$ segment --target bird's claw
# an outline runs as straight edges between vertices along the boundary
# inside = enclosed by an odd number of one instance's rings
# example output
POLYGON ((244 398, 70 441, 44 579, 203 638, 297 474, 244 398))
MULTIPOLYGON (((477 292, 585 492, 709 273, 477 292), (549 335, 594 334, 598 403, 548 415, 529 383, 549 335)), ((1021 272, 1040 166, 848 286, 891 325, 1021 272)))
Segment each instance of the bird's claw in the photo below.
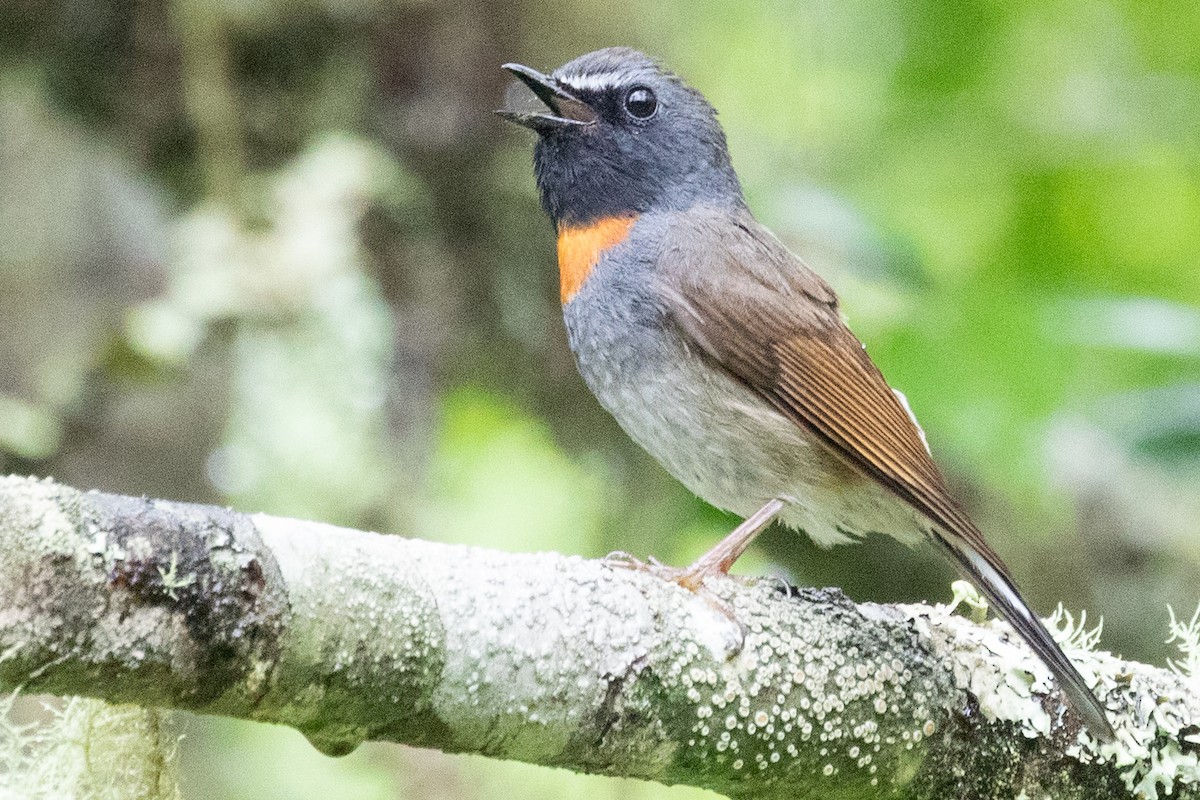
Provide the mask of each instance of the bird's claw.
POLYGON ((657 562, 651 558, 648 563, 637 558, 625 551, 612 551, 600 560, 604 565, 612 568, 627 569, 635 571, 652 571, 657 566, 657 562))

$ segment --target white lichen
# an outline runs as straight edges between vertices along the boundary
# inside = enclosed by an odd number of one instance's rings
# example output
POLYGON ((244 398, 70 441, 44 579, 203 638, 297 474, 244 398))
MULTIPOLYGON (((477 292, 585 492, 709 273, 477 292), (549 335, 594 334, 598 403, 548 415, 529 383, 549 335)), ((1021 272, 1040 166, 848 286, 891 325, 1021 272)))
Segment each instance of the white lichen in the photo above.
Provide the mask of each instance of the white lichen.
POLYGON ((173 600, 178 600, 177 590, 191 586, 195 581, 195 574, 190 574, 182 576, 178 574, 178 552, 172 551, 168 567, 165 571, 161 566, 157 567, 163 588, 173 600))
POLYGON ((1080 610, 1078 621, 1060 602, 1055 611, 1045 622, 1047 628, 1062 648, 1094 652, 1101 639, 1103 628, 1103 618, 1091 629, 1087 628, 1087 610, 1080 610))
POLYGON ((1182 656, 1182 660, 1168 659, 1168 667, 1181 676, 1200 681, 1200 605, 1188 623, 1184 623, 1178 620, 1172 607, 1168 606, 1169 620, 1169 636, 1165 643, 1169 644, 1176 643, 1182 656))
POLYGON ((175 780, 175 739, 160 730, 160 711, 129 706, 112 706, 101 701, 73 698, 64 705, 43 705, 39 722, 17 723, 12 712, 18 695, 0 696, 0 798, 72 798, 76 800, 116 800, 133 796, 150 800, 178 800, 179 794, 175 780))
POLYGON ((989 605, 986 599, 971 582, 964 580, 956 580, 951 583, 952 596, 951 601, 946 608, 946 613, 953 613, 960 605, 964 605, 967 610, 966 616, 974 622, 983 622, 987 617, 989 605))

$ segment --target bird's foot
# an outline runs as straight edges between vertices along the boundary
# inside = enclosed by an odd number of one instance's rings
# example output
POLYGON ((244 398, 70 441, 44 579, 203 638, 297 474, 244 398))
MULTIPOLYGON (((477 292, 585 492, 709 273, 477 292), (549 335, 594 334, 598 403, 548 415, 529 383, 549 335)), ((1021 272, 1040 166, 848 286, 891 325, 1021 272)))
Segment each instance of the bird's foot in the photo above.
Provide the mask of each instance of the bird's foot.
POLYGON ((682 568, 669 566, 650 555, 644 561, 624 551, 614 551, 603 558, 602 563, 610 567, 648 573, 663 580, 675 583, 692 592, 699 592, 708 577, 716 575, 724 576, 728 575, 728 566, 714 565, 706 562, 703 557, 688 567, 682 568))
POLYGON ((651 555, 644 561, 625 551, 613 551, 602 558, 601 563, 608 567, 653 573, 658 569, 663 567, 662 563, 651 555))
POLYGON ((739 525, 715 546, 686 568, 668 567, 651 556, 644 562, 623 551, 615 551, 604 558, 604 563, 611 566, 649 572, 694 592, 700 589, 708 577, 728 575, 729 570, 760 532, 782 511, 786 504, 782 499, 772 499, 739 525))
POLYGON ((702 599, 711 607, 733 622, 737 621, 731 606, 703 585, 709 577, 716 575, 726 576, 728 568, 714 568, 702 558, 688 567, 680 568, 667 565, 651 556, 644 561, 624 551, 617 551, 606 555, 602 561, 608 567, 644 572, 662 580, 677 584, 702 599))

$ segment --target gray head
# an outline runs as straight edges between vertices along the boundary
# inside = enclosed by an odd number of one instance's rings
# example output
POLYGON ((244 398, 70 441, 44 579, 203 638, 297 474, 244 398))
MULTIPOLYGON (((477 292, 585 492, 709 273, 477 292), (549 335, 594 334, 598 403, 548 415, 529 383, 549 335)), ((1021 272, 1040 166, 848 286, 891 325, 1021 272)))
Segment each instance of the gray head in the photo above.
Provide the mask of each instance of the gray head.
MULTIPOLYGON (((540 103, 534 110, 512 96, 501 116, 537 131, 539 138, 534 155, 535 171, 543 206, 556 224, 581 225, 615 215, 638 214, 653 210, 683 210, 699 202, 735 206, 743 204, 739 182, 731 166, 725 138, 712 107, 701 94, 648 56, 628 48, 606 48, 579 57, 547 75, 514 63, 504 66, 529 88, 540 103)), ((535 100, 522 90, 526 101, 535 100)))

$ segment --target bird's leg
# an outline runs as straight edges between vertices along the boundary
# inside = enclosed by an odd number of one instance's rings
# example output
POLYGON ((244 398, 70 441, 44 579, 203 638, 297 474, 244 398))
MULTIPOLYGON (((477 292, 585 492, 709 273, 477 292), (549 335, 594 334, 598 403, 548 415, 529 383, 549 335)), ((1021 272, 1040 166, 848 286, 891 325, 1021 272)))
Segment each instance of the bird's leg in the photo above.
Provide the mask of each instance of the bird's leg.
POLYGON ((783 500, 776 498, 769 501, 757 511, 745 520, 715 546, 700 557, 688 567, 671 576, 673 580, 691 591, 700 589, 708 576, 719 574, 724 575, 757 537, 778 515, 784 508, 786 504, 783 500))

